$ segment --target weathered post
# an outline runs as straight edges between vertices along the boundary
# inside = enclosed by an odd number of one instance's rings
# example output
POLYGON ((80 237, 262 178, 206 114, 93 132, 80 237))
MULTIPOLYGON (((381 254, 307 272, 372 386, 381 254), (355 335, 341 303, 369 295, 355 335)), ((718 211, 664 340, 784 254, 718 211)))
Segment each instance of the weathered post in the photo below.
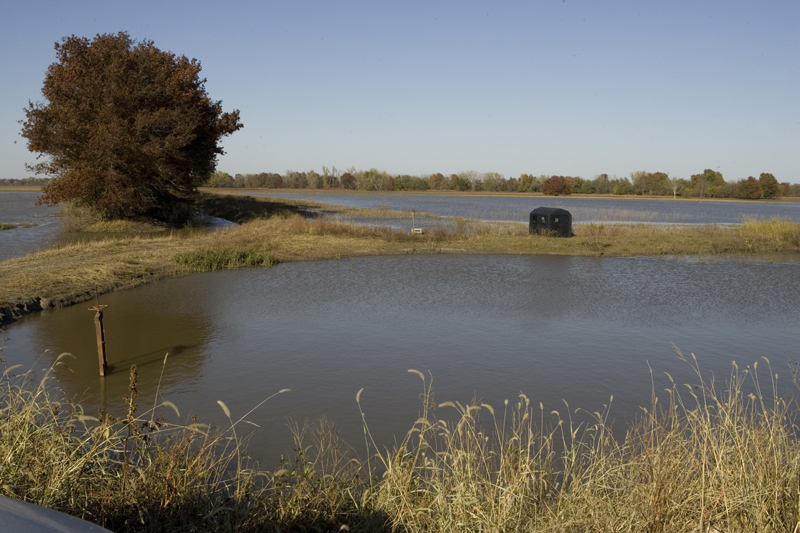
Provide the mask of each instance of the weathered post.
POLYGON ((107 374, 107 361, 103 322, 103 309, 108 306, 99 304, 88 309, 96 312, 94 319, 95 324, 97 345, 99 362, 99 373, 102 378, 107 374))

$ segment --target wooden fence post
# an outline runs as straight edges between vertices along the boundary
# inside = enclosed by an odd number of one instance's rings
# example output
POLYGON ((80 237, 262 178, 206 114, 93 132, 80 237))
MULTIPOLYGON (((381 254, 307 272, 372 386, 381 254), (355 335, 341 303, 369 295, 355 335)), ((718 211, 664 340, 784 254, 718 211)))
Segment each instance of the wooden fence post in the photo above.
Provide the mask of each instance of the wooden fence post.
POLYGON ((108 368, 107 363, 106 348, 105 343, 103 321, 103 309, 108 306, 99 304, 88 309, 97 312, 94 318, 99 362, 99 375, 103 378, 107 373, 108 368))

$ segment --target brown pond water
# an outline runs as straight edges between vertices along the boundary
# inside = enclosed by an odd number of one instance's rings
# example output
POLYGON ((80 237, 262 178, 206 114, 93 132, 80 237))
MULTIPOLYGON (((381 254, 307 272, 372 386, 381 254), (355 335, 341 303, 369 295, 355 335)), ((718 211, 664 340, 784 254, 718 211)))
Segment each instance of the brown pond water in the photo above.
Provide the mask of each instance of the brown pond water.
MULTIPOLYGON (((104 295, 111 376, 98 378, 92 314, 85 304, 26 317, 7 329, 4 352, 7 363, 40 370, 50 366, 60 352, 71 352, 76 357, 55 370, 55 384, 93 413, 100 404, 117 416, 123 415, 129 365, 138 364, 141 410, 153 405, 165 353, 169 353, 159 394, 180 407, 180 418, 163 409, 157 414, 177 423, 195 414, 204 422, 224 423, 217 399, 225 402, 236 419, 279 389, 293 389, 271 400, 248 418, 258 425, 250 445, 251 454, 271 467, 292 446, 286 421, 327 415, 337 423, 344 438, 359 450, 365 449, 355 394, 363 387, 361 402, 375 439, 384 446, 405 435, 419 412, 422 383, 408 368, 433 373, 436 402, 478 399, 499 408, 522 392, 546 410, 568 411, 561 400, 593 412, 614 396, 610 415, 620 433, 651 395, 650 364, 658 393, 668 386, 667 371, 680 383, 696 383, 687 365, 677 358, 673 343, 687 354, 695 352, 703 369, 723 383, 734 359, 742 368, 766 355, 784 387, 792 381, 787 362, 800 356, 800 262, 787 263, 539 256, 453 256, 439 255, 365 258, 282 264, 273 268, 195 275, 104 295)), ((758 369, 766 380, 768 373, 762 360, 758 369)))

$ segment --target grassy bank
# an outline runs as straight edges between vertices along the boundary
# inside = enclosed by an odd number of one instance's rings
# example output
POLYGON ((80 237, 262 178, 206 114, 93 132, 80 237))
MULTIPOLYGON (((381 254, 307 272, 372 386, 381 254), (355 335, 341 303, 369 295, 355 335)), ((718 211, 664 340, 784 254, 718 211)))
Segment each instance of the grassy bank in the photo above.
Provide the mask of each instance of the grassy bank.
POLYGON ((227 428, 213 429, 198 423, 175 427, 160 418, 179 409, 167 401, 157 404, 137 396, 135 367, 131 374, 127 412, 94 417, 50 391, 46 381, 6 371, 0 380, 0 493, 67 512, 117 531, 364 531, 633 532, 794 532, 800 530, 800 444, 797 440, 796 405, 774 394, 773 371, 766 362, 767 384, 762 390, 756 377, 758 365, 741 370, 734 367, 731 381, 721 390, 704 378, 695 360, 689 361, 697 373, 694 388, 673 384, 662 404, 654 397, 620 443, 614 439, 607 410, 591 414, 589 424, 576 424, 569 408, 559 414, 560 424, 545 428, 542 405, 532 405, 525 395, 503 406, 434 403, 432 383, 420 371, 408 370, 422 378, 420 415, 402 442, 388 450, 372 442, 366 422, 367 451, 359 455, 337 439, 334 427, 326 419, 296 431, 296 456, 274 469, 263 469, 246 460, 246 418, 232 419, 224 403, 219 406, 229 419, 227 428), (141 412, 136 404, 153 405, 153 410, 141 412))
POLYGON ((0 192, 40 192, 42 189, 42 187, 38 186, 12 185, 0 185, 0 192))
MULTIPOLYGON (((297 261, 381 255, 455 253, 464 254, 548 254, 602 256, 645 256, 678 255, 715 256, 774 254, 795 258, 800 252, 800 225, 783 220, 748 220, 738 227, 704 226, 609 225, 575 224, 573 238, 567 239, 528 235, 525 224, 484 223, 459 220, 419 235, 384 227, 369 227, 317 216, 318 211, 334 207, 308 203, 229 196, 207 199, 206 209, 213 215, 224 214, 243 223, 239 226, 212 232, 120 232, 114 237, 58 247, 0 263, 0 325, 7 324, 16 317, 42 308, 69 305, 93 298, 94 293, 132 287, 161 278, 185 275, 194 272, 297 261), (218 259, 198 260, 202 255, 208 259, 220 251, 218 259)), ((382 211, 385 217, 397 217, 394 211, 382 211)))

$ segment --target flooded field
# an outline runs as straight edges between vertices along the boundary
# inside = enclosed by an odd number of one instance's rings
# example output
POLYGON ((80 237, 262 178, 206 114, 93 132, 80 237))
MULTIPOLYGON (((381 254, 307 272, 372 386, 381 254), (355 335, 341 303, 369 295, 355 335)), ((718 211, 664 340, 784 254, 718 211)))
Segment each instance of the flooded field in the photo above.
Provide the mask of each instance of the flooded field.
POLYGON ((523 196, 413 195, 371 193, 367 194, 310 194, 273 190, 248 190, 249 195, 312 200, 318 202, 355 207, 376 208, 427 213, 439 216, 458 217, 490 221, 508 221, 526 223, 531 210, 537 207, 558 207, 571 211, 575 223, 654 223, 677 224, 739 224, 745 216, 761 218, 781 217, 800 223, 800 202, 706 202, 663 199, 657 200, 643 199, 540 197, 523 196))
POLYGON ((127 393, 129 365, 138 364, 141 410, 153 404, 160 379, 160 398, 174 402, 182 412, 179 420, 168 409, 157 414, 178 422, 196 414, 202 422, 224 422, 217 400, 225 401, 235 419, 281 388, 293 389, 271 400, 248 418, 255 424, 250 453, 271 466, 292 447, 287 422, 326 415, 337 422, 343 437, 357 449, 363 449, 363 435, 355 395, 363 387, 361 402, 375 439, 387 447, 405 434, 417 416, 422 383, 408 368, 432 373, 436 401, 470 402, 473 398, 499 408, 522 392, 547 412, 601 409, 614 396, 610 415, 620 431, 650 399, 652 374, 656 393, 669 386, 668 371, 679 384, 695 382, 688 366, 677 358, 674 346, 697 355, 702 368, 724 383, 735 360, 741 369, 757 360, 762 379, 770 376, 762 357, 768 357, 782 387, 790 383, 789 359, 800 359, 800 262, 785 263, 721 261, 533 256, 436 256, 381 257, 285 264, 272 268, 195 275, 104 295, 111 376, 98 378, 92 313, 82 305, 26 316, 5 331, 5 364, 44 370, 64 351, 75 355, 55 370, 56 383, 68 396, 82 401, 90 413, 101 405, 117 416, 124 414, 122 396, 127 393))

